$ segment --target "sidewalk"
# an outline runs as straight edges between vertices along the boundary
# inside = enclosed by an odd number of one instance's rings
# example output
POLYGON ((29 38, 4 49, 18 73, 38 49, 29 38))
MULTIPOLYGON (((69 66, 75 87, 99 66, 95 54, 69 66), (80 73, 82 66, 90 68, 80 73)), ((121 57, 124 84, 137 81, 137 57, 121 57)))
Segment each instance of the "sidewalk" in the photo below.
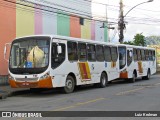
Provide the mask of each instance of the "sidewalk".
POLYGON ((12 93, 24 90, 27 90, 27 88, 12 88, 8 85, 0 85, 0 99, 4 99, 10 96, 12 96, 12 93))

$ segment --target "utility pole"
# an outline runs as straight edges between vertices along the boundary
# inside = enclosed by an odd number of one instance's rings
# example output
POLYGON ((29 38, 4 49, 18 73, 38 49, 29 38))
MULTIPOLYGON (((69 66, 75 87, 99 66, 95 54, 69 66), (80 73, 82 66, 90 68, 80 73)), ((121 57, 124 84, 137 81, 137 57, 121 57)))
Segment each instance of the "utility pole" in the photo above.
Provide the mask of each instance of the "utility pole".
POLYGON ((120 9, 119 20, 118 24, 119 34, 119 42, 122 43, 123 43, 124 35, 123 34, 125 26, 124 22, 123 9, 123 0, 120 0, 120 9))
POLYGON ((124 17, 127 17, 125 16, 129 14, 127 13, 129 13, 136 7, 142 4, 146 3, 153 2, 153 0, 149 0, 145 2, 140 3, 131 8, 124 16, 123 13, 123 0, 120 0, 120 9, 119 13, 120 11, 119 18, 118 26, 119 34, 119 42, 122 43, 123 43, 124 36, 124 32, 123 34, 125 28, 124 17))

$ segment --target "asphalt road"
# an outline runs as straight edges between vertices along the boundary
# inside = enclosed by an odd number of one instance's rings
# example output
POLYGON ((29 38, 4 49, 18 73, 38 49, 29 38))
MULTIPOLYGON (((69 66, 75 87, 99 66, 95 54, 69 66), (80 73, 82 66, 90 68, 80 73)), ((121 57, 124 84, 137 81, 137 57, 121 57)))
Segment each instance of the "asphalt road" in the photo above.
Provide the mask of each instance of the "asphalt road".
POLYGON ((150 80, 144 80, 138 79, 135 83, 131 83, 124 81, 115 81, 109 84, 108 87, 104 88, 96 88, 92 86, 82 87, 77 88, 74 93, 68 94, 63 94, 60 90, 56 89, 52 90, 42 91, 38 93, 34 93, 28 90, 20 91, 16 92, 13 96, 7 98, 0 101, 0 111, 160 111, 160 74, 156 74, 158 75, 153 75, 150 80))

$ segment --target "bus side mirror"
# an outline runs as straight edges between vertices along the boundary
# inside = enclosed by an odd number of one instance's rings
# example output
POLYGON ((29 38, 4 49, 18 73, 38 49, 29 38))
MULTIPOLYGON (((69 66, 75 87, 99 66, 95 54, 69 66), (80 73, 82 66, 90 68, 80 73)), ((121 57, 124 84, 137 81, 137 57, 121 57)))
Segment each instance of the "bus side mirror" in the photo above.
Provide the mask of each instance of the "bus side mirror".
POLYGON ((57 46, 57 53, 60 54, 62 53, 62 47, 61 46, 57 46))
POLYGON ((10 61, 6 58, 7 50, 7 45, 11 45, 11 43, 6 43, 4 49, 4 58, 7 62, 10 61))

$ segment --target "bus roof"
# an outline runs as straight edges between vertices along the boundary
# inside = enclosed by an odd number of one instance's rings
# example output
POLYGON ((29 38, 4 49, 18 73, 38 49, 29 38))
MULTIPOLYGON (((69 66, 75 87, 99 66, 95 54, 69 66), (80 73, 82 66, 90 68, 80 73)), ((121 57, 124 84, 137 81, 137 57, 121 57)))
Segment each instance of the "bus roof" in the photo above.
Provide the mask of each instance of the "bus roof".
POLYGON ((148 47, 144 46, 138 46, 125 44, 116 44, 119 46, 125 46, 129 48, 129 47, 132 48, 139 48, 146 49, 155 50, 155 48, 148 47))
POLYGON ((52 35, 45 34, 41 35, 33 35, 27 36, 16 38, 17 39, 31 37, 49 37, 53 39, 58 39, 70 41, 74 41, 83 42, 97 44, 102 44, 114 46, 124 46, 134 48, 140 48, 147 49, 156 50, 154 48, 148 47, 138 46, 132 45, 122 44, 112 43, 108 43, 100 41, 96 41, 87 39, 77 38, 64 36, 58 35, 52 35))
POLYGON ((105 44, 107 45, 118 46, 114 43, 108 43, 100 41, 96 41, 87 39, 77 38, 64 36, 56 35, 32 35, 28 36, 25 36, 17 38, 14 40, 18 39, 30 37, 51 37, 53 39, 58 39, 70 41, 74 41, 83 42, 95 44, 105 44))

